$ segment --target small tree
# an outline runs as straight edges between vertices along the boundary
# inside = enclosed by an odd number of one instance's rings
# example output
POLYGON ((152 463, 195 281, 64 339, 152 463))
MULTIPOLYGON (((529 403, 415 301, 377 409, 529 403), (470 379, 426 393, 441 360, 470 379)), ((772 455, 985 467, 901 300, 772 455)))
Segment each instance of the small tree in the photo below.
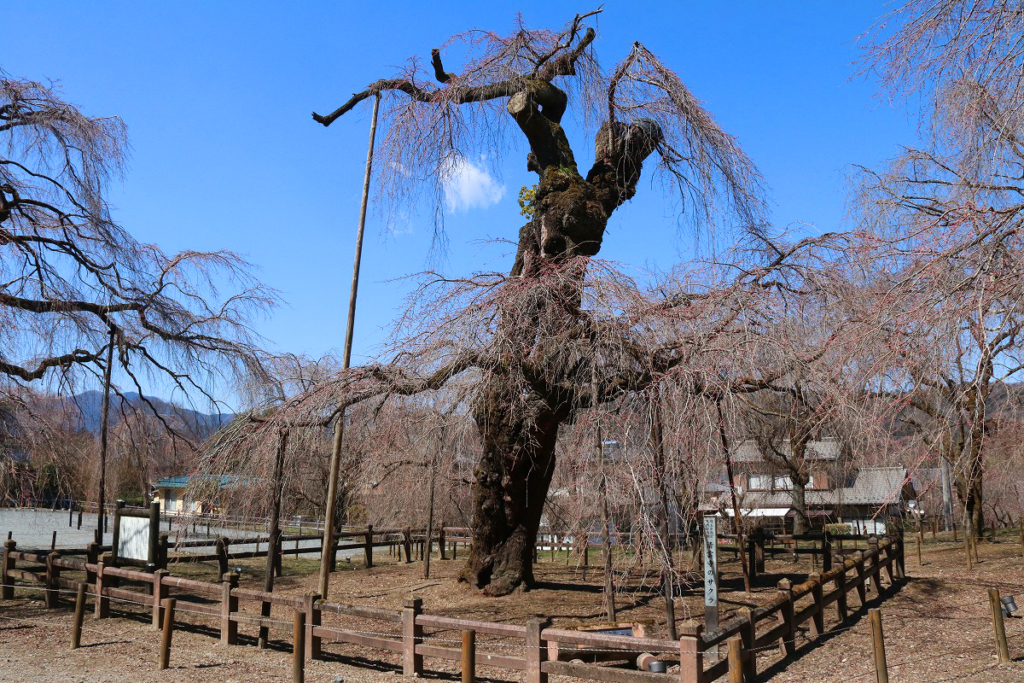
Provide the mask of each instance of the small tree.
MULTIPOLYGON (((108 181, 123 174, 128 146, 124 124, 117 118, 90 118, 64 100, 55 85, 15 79, 0 71, 0 347, 0 391, 9 392, 34 382, 66 394, 89 376, 103 376, 107 397, 115 364, 114 387, 123 380, 141 396, 145 379, 168 383, 186 398, 202 398, 217 403, 210 388, 214 379, 260 372, 258 336, 251 327, 252 318, 274 304, 276 295, 251 277, 249 265, 233 253, 187 251, 169 257, 156 246, 139 243, 112 218, 105 195, 108 181), (217 291, 224 285, 234 290, 225 298, 217 291)), ((106 398, 101 444, 99 499, 102 503, 106 448, 106 398)), ((175 431, 151 404, 150 409, 167 430, 175 431)))

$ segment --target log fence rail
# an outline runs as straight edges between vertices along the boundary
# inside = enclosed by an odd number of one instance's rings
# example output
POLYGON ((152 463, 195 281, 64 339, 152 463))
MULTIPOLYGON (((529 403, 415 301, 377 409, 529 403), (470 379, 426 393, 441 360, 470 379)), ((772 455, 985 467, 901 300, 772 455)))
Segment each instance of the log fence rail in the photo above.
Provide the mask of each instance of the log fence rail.
MULTIPOLYGON (((543 683, 550 674, 617 683, 637 683, 666 680, 664 674, 579 663, 582 653, 603 653, 634 662, 641 655, 679 665, 679 683, 709 683, 730 674, 733 680, 753 680, 757 673, 757 652, 776 648, 784 658, 797 652, 796 633, 808 621, 811 639, 826 634, 825 614, 834 604, 839 624, 850 618, 849 592, 857 593, 856 612, 866 611, 869 593, 881 598, 883 578, 891 586, 904 575, 901 565, 903 549, 897 539, 869 537, 867 552, 857 551, 849 558, 835 556, 835 567, 795 586, 784 580, 778 584, 778 598, 762 608, 744 610, 709 633, 692 623, 682 627, 679 641, 614 635, 555 628, 537 619, 523 626, 425 614, 420 598, 408 598, 400 610, 326 602, 317 595, 290 596, 238 587, 238 574, 227 571, 218 584, 173 576, 163 570, 149 572, 107 565, 94 543, 84 560, 65 555, 18 550, 14 540, 5 542, 0 567, 0 598, 13 599, 15 590, 45 590, 47 607, 58 607, 60 593, 76 593, 81 581, 64 575, 70 572, 87 575, 96 618, 109 618, 111 602, 122 601, 150 609, 154 629, 167 623, 166 606, 174 604, 173 622, 191 618, 215 624, 224 645, 239 644, 239 628, 254 635, 260 626, 285 634, 293 633, 293 646, 301 648, 303 660, 320 658, 325 644, 348 644, 399 654, 405 675, 423 675, 425 660, 438 659, 458 663, 471 656, 476 666, 525 672, 527 683, 543 683), (715 661, 704 654, 732 640, 733 656, 715 661), (266 602, 277 608, 279 614, 295 615, 293 619, 262 617, 259 611, 266 602), (333 615, 330 620, 345 623, 327 624, 324 615, 333 615), (372 624, 358 629, 353 622, 372 624)), ((369 531, 360 533, 365 537, 384 532, 369 531)))

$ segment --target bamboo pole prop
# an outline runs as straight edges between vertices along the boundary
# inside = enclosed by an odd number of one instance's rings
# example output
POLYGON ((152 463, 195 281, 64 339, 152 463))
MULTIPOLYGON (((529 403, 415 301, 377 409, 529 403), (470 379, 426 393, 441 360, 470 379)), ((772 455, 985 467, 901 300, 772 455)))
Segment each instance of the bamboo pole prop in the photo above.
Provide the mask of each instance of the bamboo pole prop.
POLYGON ((672 565, 672 547, 669 529, 669 505, 666 481, 666 461, 664 449, 663 429, 660 406, 660 394, 652 398, 652 412, 651 437, 655 459, 655 471, 662 510, 659 519, 659 528, 662 546, 662 586, 668 639, 675 641, 677 636, 674 602, 674 569, 672 565))
POLYGON ((437 468, 436 452, 430 458, 429 497, 428 504, 428 515, 425 536, 425 544, 423 560, 423 578, 430 578, 430 560, 434 519, 435 489, 435 484, 437 468))
POLYGON ((871 629, 873 658, 876 675, 876 683, 889 683, 882 625, 881 612, 876 608, 869 609, 869 620, 871 629))
POLYGON ((992 613, 994 632, 997 648, 998 659, 1000 664, 1006 664, 1011 662, 1009 654, 1001 603, 999 592, 997 588, 989 588, 988 592, 990 605, 992 613))
POLYGON ((475 672, 475 654, 476 650, 474 630, 462 630, 461 634, 462 638, 461 641, 462 645, 461 650, 462 678, 461 676, 462 683, 475 683, 476 679, 475 672))
MULTIPOLYGON (((746 595, 752 595, 751 579, 745 553, 743 528, 741 511, 737 496, 731 455, 720 400, 716 405, 718 421, 718 431, 725 461, 734 515, 734 529, 746 595)), ((797 548, 797 542, 794 540, 794 552, 797 548)), ((797 557, 796 552, 793 557, 797 557)))
MULTIPOLYGON (((269 593, 273 591, 275 575, 281 545, 280 514, 283 478, 283 462, 289 434, 287 430, 280 430, 279 435, 279 442, 274 464, 272 502, 264 591, 269 593)), ((266 648, 269 637, 269 628, 265 625, 261 625, 259 630, 258 645, 261 649, 266 648)), ((267 619, 271 614, 271 602, 263 601, 261 607, 261 616, 267 619)))
POLYGON ((164 616, 160 648, 159 670, 164 670, 168 668, 173 631, 174 616, 175 606, 176 602, 174 598, 168 598, 164 600, 164 616))
POLYGON ((112 325, 109 330, 109 336, 106 363, 104 370, 102 406, 100 440, 100 469, 98 499, 97 535, 96 542, 102 545, 104 526, 104 516, 106 465, 108 445, 109 410, 109 399, 111 379, 111 372, 113 361, 113 352, 116 330, 112 325))
MULTIPOLYGON (((319 582, 319 593, 323 599, 327 599, 335 526, 338 480, 340 472, 341 449, 344 429, 344 409, 341 409, 336 417, 335 428, 333 437, 327 500, 319 582)), ((378 92, 374 100, 356 243, 343 361, 343 369, 347 370, 350 365, 360 266, 369 188, 372 171, 372 165, 380 97, 378 92)))
POLYGON ((606 494, 607 482, 604 459, 604 452, 600 416, 598 411, 599 401, 597 382, 596 365, 597 360, 595 352, 592 367, 591 389, 592 395, 592 404, 597 416, 596 425, 596 442, 598 461, 598 466, 600 471, 599 488, 599 501, 602 523, 601 530, 604 555, 603 559, 604 569, 604 591, 605 612, 607 619, 614 624, 616 620, 616 609, 612 576, 612 560, 609 527, 609 513, 606 494))
POLYGON ((86 584, 80 582, 77 586, 71 645, 70 650, 77 650, 80 646, 82 629, 86 599, 86 584))

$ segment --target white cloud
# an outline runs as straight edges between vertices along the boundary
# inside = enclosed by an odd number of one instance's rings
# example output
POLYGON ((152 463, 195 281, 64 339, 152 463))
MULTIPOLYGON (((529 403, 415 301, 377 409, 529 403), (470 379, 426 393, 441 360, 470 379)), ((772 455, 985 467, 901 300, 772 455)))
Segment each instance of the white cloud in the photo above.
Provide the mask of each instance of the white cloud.
POLYGON ((461 158, 454 165, 453 171, 445 177, 443 184, 445 203, 447 211, 452 212, 465 211, 476 208, 486 208, 498 202, 505 195, 505 187, 494 179, 482 165, 478 165, 465 158, 461 158))

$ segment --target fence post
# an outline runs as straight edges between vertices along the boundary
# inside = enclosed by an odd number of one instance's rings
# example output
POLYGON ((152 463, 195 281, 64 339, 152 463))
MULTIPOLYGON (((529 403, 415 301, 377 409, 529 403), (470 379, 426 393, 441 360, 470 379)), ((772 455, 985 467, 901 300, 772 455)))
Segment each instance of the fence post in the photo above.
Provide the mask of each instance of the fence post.
POLYGON ((215 546, 220 576, 222 577, 229 572, 228 547, 230 540, 222 536, 218 536, 215 543, 215 546))
POLYGON ((120 527, 120 519, 121 513, 126 504, 125 501, 119 499, 115 502, 114 519, 113 517, 114 529, 112 533, 111 554, 111 565, 116 567, 119 563, 120 527))
POLYGON ((3 551, 2 562, 0 562, 0 598, 7 600, 14 598, 13 577, 8 574, 15 568, 15 561, 12 555, 15 551, 16 547, 16 541, 9 539, 4 542, 3 551))
POLYGON ((680 683, 701 683, 703 672, 702 626, 694 621, 689 619, 682 627, 680 631, 682 635, 679 640, 680 654, 680 683))
POLYGON ((837 605, 837 616, 840 622, 844 622, 848 617, 847 589, 846 584, 846 579, 845 560, 839 556, 838 560, 842 569, 835 577, 835 583, 838 591, 836 603, 837 605))
POLYGON ((1010 659, 1006 637, 1005 628, 1000 597, 998 589, 994 588, 990 588, 988 592, 991 609, 999 663, 1004 664, 1010 663, 1010 659))
POLYGON ((462 683, 475 683, 476 679, 475 674, 475 630, 462 630, 462 646, 461 651, 462 673, 462 683))
POLYGON ((865 574, 863 554, 860 550, 853 554, 853 558, 855 562, 855 569, 858 579, 858 583, 856 587, 860 604, 859 609, 866 607, 868 586, 865 574))
POLYGON ((105 563, 101 560, 97 565, 97 569, 95 577, 96 596, 95 597, 95 618, 101 619, 109 617, 109 597, 104 594, 103 586, 105 581, 104 572, 105 563))
POLYGON ((365 557, 365 565, 368 569, 373 567, 373 525, 368 525, 365 537, 365 547, 364 551, 365 557))
MULTIPOLYGON (((86 555, 87 563, 93 565, 97 564, 99 557, 99 545, 93 541, 86 545, 86 555)), ((86 572, 86 583, 93 584, 96 582, 96 572, 88 569, 86 572)))
POLYGON ((158 569, 167 569, 169 550, 169 533, 161 533, 159 536, 159 543, 158 560, 156 564, 158 569))
POLYGON ((71 644, 71 650, 78 649, 80 645, 86 598, 86 584, 79 582, 77 588, 71 644))
POLYGON ((305 637, 304 614, 300 611, 296 611, 294 616, 293 633, 293 654, 292 661, 293 683, 304 683, 305 649, 305 645, 304 641, 305 637))
POLYGON ((868 577, 873 583, 876 594, 880 595, 882 591, 880 567, 879 564, 879 542, 877 537, 873 535, 868 538, 868 545, 869 551, 866 559, 870 562, 869 566, 868 577))
POLYGON ((525 683, 548 683, 548 674, 542 670, 542 665, 546 658, 547 651, 541 634, 546 625, 546 621, 538 618, 529 620, 526 625, 525 648, 526 668, 525 683))
POLYGON ((169 587, 164 583, 163 579, 169 572, 165 569, 156 569, 153 574, 153 594, 152 617, 152 623, 153 627, 159 629, 161 626, 163 617, 162 612, 163 601, 168 597, 169 587))
POLYGON ((146 551, 146 561, 158 569, 160 566, 160 501, 154 500, 149 505, 149 541, 146 551))
POLYGON ((746 651, 746 658, 743 665, 743 669, 746 680, 751 681, 755 680, 757 673, 757 668, 755 644, 756 640, 756 619, 753 611, 750 607, 745 607, 740 609, 739 613, 745 621, 744 627, 740 634, 742 638, 743 646, 746 651))
POLYGON ((416 623, 416 617, 421 614, 422 606, 422 599, 418 597, 409 597, 404 600, 402 613, 403 635, 403 675, 408 676, 418 676, 422 674, 423 664, 423 656, 416 652, 416 646, 422 642, 422 626, 416 623))
POLYGON ((869 612, 869 619, 871 628, 872 642, 872 649, 877 683, 889 683, 881 617, 881 613, 879 609, 871 609, 869 612))
POLYGON ((237 641, 237 622, 231 619, 233 613, 238 611, 238 598, 232 594, 232 589, 237 588, 239 579, 237 574, 233 572, 227 572, 222 575, 221 626, 221 643, 228 645, 235 645, 237 641))
POLYGON ((744 679, 743 664, 743 646, 742 639, 738 636, 734 636, 728 640, 728 670, 730 683, 743 683, 744 679))
POLYGON ((811 592, 815 608, 812 614, 811 631, 813 637, 821 637, 824 633, 824 607, 822 578, 821 574, 813 573, 808 576, 813 583, 811 592))
POLYGON ((796 630, 794 605, 791 580, 783 579, 778 582, 777 587, 781 597, 784 601, 781 608, 777 614, 777 620, 786 625, 782 636, 779 642, 779 651, 781 656, 792 655, 795 649, 795 640, 796 630))
POLYGON ((321 658, 321 637, 314 634, 314 629, 321 625, 321 611, 317 606, 317 601, 321 599, 320 594, 314 592, 306 595, 304 599, 305 627, 305 655, 307 659, 313 660, 321 658))
POLYGON ((59 604, 59 591, 60 587, 59 582, 60 568, 55 564, 55 560, 59 560, 61 554, 52 552, 47 555, 46 562, 46 589, 44 603, 47 608, 56 608, 59 604))
POLYGON ((172 638, 175 608, 176 601, 172 598, 166 598, 163 603, 163 616, 160 652, 159 669, 163 670, 168 668, 172 638))

